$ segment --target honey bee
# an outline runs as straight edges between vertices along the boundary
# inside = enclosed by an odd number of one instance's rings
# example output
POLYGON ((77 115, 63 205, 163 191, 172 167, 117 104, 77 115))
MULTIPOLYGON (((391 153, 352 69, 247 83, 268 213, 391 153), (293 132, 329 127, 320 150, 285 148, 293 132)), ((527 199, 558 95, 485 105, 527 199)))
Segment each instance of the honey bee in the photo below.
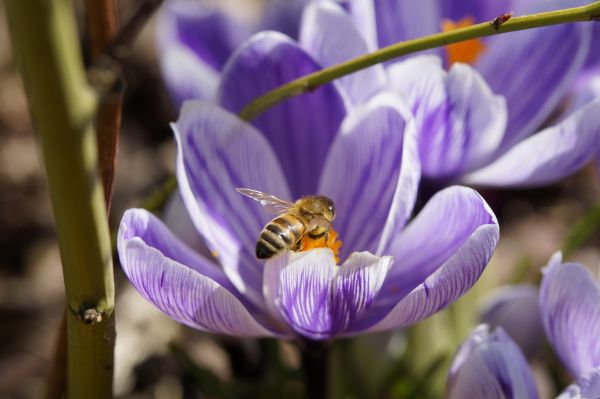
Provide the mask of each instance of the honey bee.
POLYGON ((267 212, 279 215, 265 225, 260 234, 256 244, 256 258, 261 259, 268 259, 287 250, 300 250, 302 239, 305 235, 313 239, 318 239, 323 236, 327 239, 335 214, 335 207, 332 200, 324 196, 305 196, 292 203, 262 192, 245 188, 236 188, 238 192, 260 202, 267 212))

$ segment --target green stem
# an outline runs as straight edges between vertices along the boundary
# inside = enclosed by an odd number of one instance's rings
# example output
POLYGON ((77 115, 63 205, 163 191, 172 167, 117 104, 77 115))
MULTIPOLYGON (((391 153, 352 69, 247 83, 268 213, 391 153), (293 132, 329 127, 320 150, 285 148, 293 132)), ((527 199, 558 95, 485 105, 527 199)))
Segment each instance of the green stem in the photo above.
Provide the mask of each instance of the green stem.
POLYGON ((251 120, 276 104, 296 95, 313 91, 320 86, 352 73, 401 56, 417 52, 477 38, 516 31, 542 27, 566 23, 596 20, 600 17, 600 1, 585 6, 541 13, 513 18, 500 25, 485 22, 467 27, 394 44, 376 51, 299 78, 289 83, 279 87, 251 101, 239 114, 242 119, 251 120))
POLYGON ((97 148, 92 122, 97 107, 97 97, 87 84, 71 0, 7 0, 7 8, 12 40, 20 63, 21 73, 28 96, 30 111, 40 140, 62 260, 67 304, 68 377, 66 394, 70 398, 110 398, 112 394, 114 335, 114 284, 110 243, 102 186, 98 174, 97 148))

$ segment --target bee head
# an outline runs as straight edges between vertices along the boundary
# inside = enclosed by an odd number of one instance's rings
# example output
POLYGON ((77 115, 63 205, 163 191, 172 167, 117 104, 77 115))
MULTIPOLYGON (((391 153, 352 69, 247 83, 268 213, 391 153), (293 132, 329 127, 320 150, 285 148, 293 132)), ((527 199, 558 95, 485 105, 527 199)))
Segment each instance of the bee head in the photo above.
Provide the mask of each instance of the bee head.
POLYGON ((323 215, 327 220, 332 221, 335 217, 335 205, 333 201, 329 198, 324 196, 318 196, 317 199, 323 204, 324 210, 323 215))

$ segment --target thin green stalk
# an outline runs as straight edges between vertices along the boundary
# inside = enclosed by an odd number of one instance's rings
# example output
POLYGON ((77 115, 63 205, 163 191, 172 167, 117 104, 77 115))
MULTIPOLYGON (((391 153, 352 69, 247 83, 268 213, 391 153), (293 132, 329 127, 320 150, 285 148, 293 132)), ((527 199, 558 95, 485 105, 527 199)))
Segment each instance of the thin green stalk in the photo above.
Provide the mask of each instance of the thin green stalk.
POLYGON ((80 51, 74 13, 71 0, 7 0, 7 8, 12 40, 20 65, 22 78, 27 92, 32 120, 39 136, 61 254, 67 302, 68 379, 66 395, 70 398, 112 398, 113 355, 114 349, 114 284, 110 243, 102 186, 99 177, 95 134, 91 124, 96 110, 97 97, 88 85, 80 51))
POLYGON ((279 87, 251 101, 239 114, 242 119, 251 120, 276 104, 296 95, 312 91, 322 85, 352 73, 401 56, 417 52, 477 38, 516 31, 574 22, 592 21, 600 19, 600 0, 586 6, 541 13, 513 18, 502 24, 486 22, 459 29, 453 30, 395 44, 345 62, 299 78, 289 83, 279 87))

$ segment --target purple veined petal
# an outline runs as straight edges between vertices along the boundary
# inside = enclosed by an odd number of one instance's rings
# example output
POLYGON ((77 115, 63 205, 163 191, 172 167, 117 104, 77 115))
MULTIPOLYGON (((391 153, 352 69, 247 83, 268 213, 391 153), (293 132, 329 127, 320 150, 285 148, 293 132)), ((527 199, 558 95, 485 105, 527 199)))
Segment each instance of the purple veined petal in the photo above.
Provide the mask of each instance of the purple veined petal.
MULTIPOLYGON (((324 67, 335 65, 367 53, 369 48, 348 14, 339 6, 332 2, 311 3, 304 11, 301 28, 300 39, 301 46, 310 54, 324 67)), ((381 90, 386 80, 385 72, 382 65, 377 65, 342 78, 338 81, 345 89, 353 103, 360 103, 365 101, 381 90)))
POLYGON ((507 398, 534 399, 538 397, 535 387, 532 373, 523 355, 517 346, 500 327, 491 333, 487 325, 483 324, 477 327, 461 346, 455 356, 449 372, 446 398, 451 399, 503 399, 507 398))
MULTIPOLYGON (((487 50, 480 58, 476 66, 494 92, 506 97, 508 108, 508 120, 507 131, 502 144, 502 149, 506 150, 536 130, 549 116, 560 103, 583 65, 590 46, 591 28, 588 24, 567 24, 557 26, 517 32, 490 38, 487 42, 487 50)), ((565 4, 565 0, 545 0, 536 3, 535 7, 527 9, 527 13, 559 8, 565 4)))
POLYGON ((544 334, 539 308, 538 288, 529 284, 521 284, 503 287, 489 294, 483 302, 479 320, 493 327, 502 327, 521 349, 528 358, 540 350, 543 340, 540 339, 544 334))
POLYGON ((310 0, 268 0, 263 18, 260 24, 259 31, 270 30, 280 32, 290 37, 295 38, 299 37, 299 28, 303 9, 305 5, 310 3, 310 0))
MULTIPOLYGON (((585 64, 586 68, 600 68, 600 49, 597 45, 595 46, 590 46, 590 50, 585 64)), ((591 43, 597 43, 600 39, 600 25, 596 23, 597 24, 593 24, 592 32, 592 36, 591 43)))
POLYGON ((441 0, 442 16, 455 22, 459 21, 467 17, 472 17, 475 23, 483 22, 487 20, 491 20, 500 15, 509 12, 518 12, 519 10, 515 3, 519 3, 519 1, 512 0, 496 1, 474 0, 441 0))
POLYGON ((191 99, 214 100, 219 79, 219 73, 201 60, 187 48, 175 45, 162 51, 160 62, 162 73, 170 96, 176 107, 180 107, 185 100, 191 99))
MULTIPOLYGON (((349 0, 349 8, 359 29, 367 39, 367 43, 374 43, 378 49, 392 44, 436 33, 440 30, 441 12, 438 0, 422 0, 418 1, 406 0, 349 0)), ((441 48, 429 52, 436 54, 441 54, 441 48)))
POLYGON ((201 330, 239 336, 272 336, 276 334, 262 325, 253 317, 244 298, 237 293, 222 271, 215 265, 206 259, 196 254, 169 232, 164 225, 147 211, 140 209, 133 209, 126 212, 121 223, 118 236, 118 250, 123 269, 133 286, 149 301, 170 317, 182 323, 201 330))
MULTIPOLYGON (((179 192, 174 192, 165 205, 161 216, 164 223, 171 232, 175 234, 179 239, 199 254, 207 258, 212 258, 211 252, 206 245, 203 238, 198 232, 192 221, 179 192)), ((215 262, 217 260, 213 258, 215 262)))
POLYGON ((336 217, 334 225, 343 243, 340 254, 341 259, 345 259, 353 251, 368 251, 373 253, 379 250, 380 241, 389 242, 394 231, 400 230, 412 211, 418 187, 418 160, 415 156, 414 144, 405 149, 403 143, 415 137, 411 114, 402 105, 402 100, 391 92, 377 96, 366 105, 358 107, 345 119, 328 156, 319 185, 319 193, 329 197, 336 203, 336 217), (404 139, 409 130, 413 131, 410 138, 404 139))
POLYGON ((596 368, 591 372, 579 378, 575 383, 571 385, 562 393, 556 399, 596 399, 600 397, 600 368, 596 368))
POLYGON ((427 317, 453 302, 466 292, 478 279, 488 262, 497 244, 499 237, 499 230, 496 218, 487 204, 475 190, 453 185, 435 194, 417 216, 398 236, 392 244, 389 253, 396 259, 378 298, 370 309, 370 314, 359 327, 366 328, 370 331, 382 331, 409 325, 427 317))
POLYGON ((448 73, 443 69, 439 58, 432 56, 419 56, 391 66, 388 71, 393 87, 407 97, 411 109, 414 115, 419 133, 419 154, 423 169, 423 175, 435 180, 450 181, 463 173, 471 171, 488 163, 497 151, 505 132, 507 116, 505 99, 493 93, 479 74, 469 66, 464 64, 454 64, 448 73))
POLYGON ((242 21, 233 20, 230 16, 222 12, 215 6, 209 6, 198 1, 174 0, 165 3, 159 11, 157 24, 157 37, 159 49, 164 51, 174 46, 182 46, 189 49, 203 62, 216 71, 220 71, 235 48, 241 44, 251 33, 251 28, 242 21))
POLYGON ((336 266, 332 250, 327 249, 316 249, 299 253, 290 252, 268 260, 265 265, 264 282, 264 292, 267 304, 272 312, 279 312, 284 321, 298 333, 311 339, 326 339, 343 331, 351 324, 362 316, 379 291, 392 262, 392 257, 378 257, 365 252, 352 254, 340 267, 336 266))
POLYGON ((596 68, 587 70, 579 75, 571 90, 567 107, 562 114, 562 120, 569 116, 587 104, 595 100, 600 99, 600 65, 596 68))
POLYGON ((340 267, 332 285, 331 300, 333 332, 343 332, 358 321, 367 313, 370 306, 377 296, 393 263, 393 258, 389 256, 379 257, 366 252, 354 252, 348 258, 340 267))
POLYGON ((600 300, 600 287, 591 274, 584 266, 574 263, 561 263, 560 254, 556 254, 545 269, 541 284, 539 301, 541 314, 546 334, 554 349, 570 372, 575 376, 581 376, 600 366, 600 300))
POLYGON ((463 180, 469 184, 496 187, 534 187, 555 182, 575 172, 595 158, 600 152, 600 99, 588 104, 555 126, 545 129, 521 142, 491 164, 466 176, 463 180))
POLYGON ((198 101, 188 101, 184 105, 177 123, 172 126, 178 143, 177 176, 181 195, 194 224, 218 259, 228 277, 240 292, 244 293, 256 304, 262 304, 262 266, 255 258, 255 244, 261 230, 272 216, 266 213, 259 203, 243 196, 235 190, 239 187, 253 188, 286 199, 290 198, 287 186, 276 157, 266 140, 258 131, 236 116, 214 104, 198 101))
MULTIPOLYGON (((282 170, 290 183, 290 188, 294 198, 316 193, 317 181, 331 143, 346 112, 342 98, 333 84, 328 84, 311 93, 306 93, 279 104, 254 119, 252 124, 258 128, 270 142, 280 162, 282 170)), ((275 32, 264 32, 254 36, 238 49, 225 67, 219 89, 219 98, 224 107, 233 112, 238 112, 253 99, 269 91, 298 77, 317 71, 321 68, 310 56, 288 37, 275 32)))
POLYGON ((272 313, 280 313, 285 322, 301 335, 314 339, 325 339, 330 337, 332 330, 331 306, 329 299, 331 283, 336 273, 336 266, 333 252, 328 249, 316 249, 299 253, 289 252, 266 261, 264 269, 264 293, 266 304, 272 313))

